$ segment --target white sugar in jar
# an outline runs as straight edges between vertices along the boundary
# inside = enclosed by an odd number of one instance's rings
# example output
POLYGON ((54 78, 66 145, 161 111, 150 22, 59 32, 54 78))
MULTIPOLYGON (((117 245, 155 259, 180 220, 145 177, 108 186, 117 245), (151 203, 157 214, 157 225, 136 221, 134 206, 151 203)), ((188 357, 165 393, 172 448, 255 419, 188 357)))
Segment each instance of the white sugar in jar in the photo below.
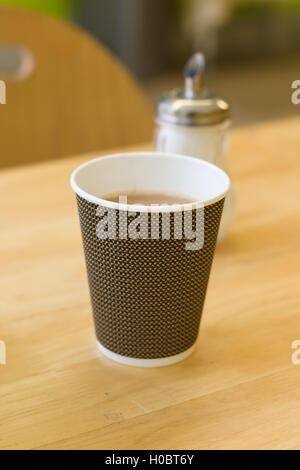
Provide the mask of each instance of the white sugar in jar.
MULTIPOLYGON (((206 160, 220 167, 228 173, 227 163, 228 147, 228 131, 231 122, 229 117, 230 109, 228 102, 223 98, 202 87, 202 82, 205 60, 203 54, 197 53, 188 61, 185 71, 185 89, 176 89, 164 95, 159 99, 156 119, 155 150, 161 152, 175 153, 192 156, 206 160)), ((226 236, 233 222, 235 210, 235 194, 232 186, 226 198, 218 237, 219 241, 226 236)))

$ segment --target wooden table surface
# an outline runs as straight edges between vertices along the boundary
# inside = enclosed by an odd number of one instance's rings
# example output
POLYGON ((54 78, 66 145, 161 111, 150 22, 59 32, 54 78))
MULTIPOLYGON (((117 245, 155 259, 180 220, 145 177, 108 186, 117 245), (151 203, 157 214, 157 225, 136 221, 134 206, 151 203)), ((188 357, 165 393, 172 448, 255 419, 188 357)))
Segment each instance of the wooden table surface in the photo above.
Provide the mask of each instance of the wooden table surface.
POLYGON ((300 339, 300 265, 299 242, 300 214, 300 119, 293 118, 233 131, 230 162, 238 198, 238 213, 236 223, 229 238, 218 246, 212 272, 197 349, 189 359, 171 367, 156 369, 131 368, 114 363, 102 356, 96 348, 75 199, 69 185, 69 175, 76 166, 91 157, 83 156, 0 172, 1 204, 0 340, 5 341, 7 348, 7 364, 0 367, 0 449, 300 449, 300 367, 292 363, 292 342, 300 339))

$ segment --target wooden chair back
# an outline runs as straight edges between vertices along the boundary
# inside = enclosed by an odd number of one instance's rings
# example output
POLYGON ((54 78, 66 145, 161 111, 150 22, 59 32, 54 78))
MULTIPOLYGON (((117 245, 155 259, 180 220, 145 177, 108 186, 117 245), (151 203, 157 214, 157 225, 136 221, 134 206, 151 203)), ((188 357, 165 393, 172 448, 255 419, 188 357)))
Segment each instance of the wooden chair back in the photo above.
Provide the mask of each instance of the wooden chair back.
POLYGON ((50 159, 147 141, 151 138, 152 128, 152 115, 150 107, 138 85, 117 59, 102 45, 87 33, 74 25, 49 16, 17 8, 0 7, 0 72, 2 103, 0 107, 0 167, 50 159), (4 85, 6 85, 6 104, 4 104, 4 85))

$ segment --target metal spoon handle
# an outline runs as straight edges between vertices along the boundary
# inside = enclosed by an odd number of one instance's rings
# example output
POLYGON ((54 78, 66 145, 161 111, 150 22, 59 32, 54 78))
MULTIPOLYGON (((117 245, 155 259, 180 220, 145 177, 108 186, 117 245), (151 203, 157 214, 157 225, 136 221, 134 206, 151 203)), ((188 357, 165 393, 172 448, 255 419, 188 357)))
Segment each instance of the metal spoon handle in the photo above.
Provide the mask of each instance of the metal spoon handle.
POLYGON ((185 68, 185 79, 184 94, 185 98, 189 99, 193 99, 197 97, 200 93, 202 89, 203 80, 203 76, 205 68, 205 58, 202 53, 198 52, 191 56, 187 62, 185 68))

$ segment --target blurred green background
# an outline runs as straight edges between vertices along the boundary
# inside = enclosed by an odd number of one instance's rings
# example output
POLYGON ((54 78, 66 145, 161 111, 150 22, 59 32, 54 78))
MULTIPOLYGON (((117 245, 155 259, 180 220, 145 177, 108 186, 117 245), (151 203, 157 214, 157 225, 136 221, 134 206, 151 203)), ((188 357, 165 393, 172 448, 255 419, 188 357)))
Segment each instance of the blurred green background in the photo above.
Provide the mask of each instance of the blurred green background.
POLYGON ((92 34, 112 50, 143 85, 146 92, 154 105, 159 94, 163 91, 181 85, 184 63, 193 52, 200 50, 205 54, 208 66, 206 76, 209 86, 216 89, 229 98, 232 104, 235 125, 242 125, 250 122, 281 117, 299 112, 300 107, 292 106, 289 97, 290 82, 300 78, 300 0, 38 0, 0 0, 0 5, 8 5, 32 9, 71 20, 92 34))
POLYGON ((7 5, 19 7, 28 8, 45 13, 53 14, 59 16, 69 16, 74 13, 74 9, 75 3, 73 0, 0 0, 0 5, 7 5))

